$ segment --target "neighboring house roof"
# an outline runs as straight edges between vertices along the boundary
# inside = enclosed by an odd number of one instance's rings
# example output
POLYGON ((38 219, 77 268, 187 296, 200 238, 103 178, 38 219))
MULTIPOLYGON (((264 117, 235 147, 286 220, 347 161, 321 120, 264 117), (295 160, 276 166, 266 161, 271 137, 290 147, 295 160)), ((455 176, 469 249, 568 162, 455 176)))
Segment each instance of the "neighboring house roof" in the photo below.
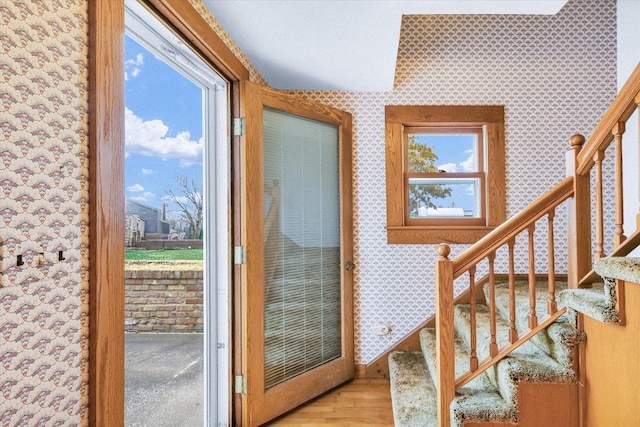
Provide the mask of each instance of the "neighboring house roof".
POLYGON ((145 234, 152 234, 156 233, 166 235, 168 235, 170 231, 170 226, 169 222, 166 218, 166 208, 164 205, 160 208, 149 206, 133 200, 125 200, 125 214, 135 214, 141 217, 145 222, 145 234))

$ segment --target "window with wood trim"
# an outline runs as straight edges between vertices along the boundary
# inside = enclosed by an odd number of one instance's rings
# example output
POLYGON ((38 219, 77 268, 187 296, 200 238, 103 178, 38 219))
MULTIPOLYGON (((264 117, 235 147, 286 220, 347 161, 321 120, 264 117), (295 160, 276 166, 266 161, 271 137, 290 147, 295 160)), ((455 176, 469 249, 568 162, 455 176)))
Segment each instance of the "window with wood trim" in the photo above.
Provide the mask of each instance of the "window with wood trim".
POLYGON ((506 216, 504 146, 504 106, 387 106, 385 110, 386 122, 387 243, 473 243, 504 221, 506 216))

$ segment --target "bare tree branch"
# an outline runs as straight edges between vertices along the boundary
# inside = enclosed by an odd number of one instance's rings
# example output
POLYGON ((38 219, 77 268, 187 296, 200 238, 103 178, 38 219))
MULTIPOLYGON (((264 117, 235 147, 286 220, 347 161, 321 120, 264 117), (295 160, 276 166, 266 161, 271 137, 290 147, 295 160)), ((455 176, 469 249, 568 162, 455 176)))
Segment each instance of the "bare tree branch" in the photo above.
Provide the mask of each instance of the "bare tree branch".
POLYGON ((178 207, 180 217, 188 226, 187 237, 197 239, 201 238, 203 222, 203 195, 202 190, 194 178, 183 175, 178 175, 175 179, 175 186, 171 186, 166 189, 167 199, 178 207))

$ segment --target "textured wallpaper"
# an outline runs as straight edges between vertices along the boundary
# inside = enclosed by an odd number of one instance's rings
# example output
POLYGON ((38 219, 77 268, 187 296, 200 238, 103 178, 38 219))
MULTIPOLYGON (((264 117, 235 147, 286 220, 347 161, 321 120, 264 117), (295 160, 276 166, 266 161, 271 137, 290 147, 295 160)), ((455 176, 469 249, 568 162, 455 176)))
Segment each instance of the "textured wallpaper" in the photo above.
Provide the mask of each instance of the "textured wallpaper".
MULTIPOLYGON (((557 16, 460 15, 404 16, 402 23, 394 91, 382 93, 370 93, 299 91, 301 95, 352 113, 354 118, 354 174, 356 277, 355 292, 356 362, 365 364, 370 362, 434 313, 434 277, 435 245, 386 245, 386 212, 384 132, 384 106, 408 104, 422 105, 469 104, 506 105, 507 212, 510 217, 565 177, 565 153, 569 147, 569 137, 577 132, 589 135, 616 93, 616 6, 614 0, 570 0, 557 16), (394 330, 390 337, 378 337, 372 332, 377 324, 390 324, 394 330)), ((564 212, 558 211, 555 226, 557 259, 566 259, 564 212)), ((466 246, 452 247, 452 257, 461 252, 466 246)), ((566 271, 566 263, 558 263, 558 272, 566 271)))
POLYGON ((0 201, 0 249, 1 253, 0 288, 0 426, 70 426, 87 424, 88 301, 87 296, 88 237, 87 102, 87 4, 85 0, 14 0, 0 2, 0 65, 2 72, 0 87, 0 126, 2 133, 0 145, 0 201), (16 266, 19 253, 23 255, 24 266, 16 266), (38 255, 41 251, 44 258, 38 265, 38 255))

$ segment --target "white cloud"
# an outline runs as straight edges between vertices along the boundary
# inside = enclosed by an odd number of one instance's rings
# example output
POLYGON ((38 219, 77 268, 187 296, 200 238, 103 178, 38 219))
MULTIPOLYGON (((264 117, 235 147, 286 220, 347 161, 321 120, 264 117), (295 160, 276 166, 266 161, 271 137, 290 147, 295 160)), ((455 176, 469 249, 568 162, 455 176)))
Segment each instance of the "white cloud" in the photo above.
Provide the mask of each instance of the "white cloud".
POLYGON ((125 151, 130 154, 134 153, 146 156, 163 158, 163 160, 172 159, 180 159, 180 167, 184 167, 202 162, 203 139, 196 141, 190 140, 190 131, 181 131, 174 137, 166 136, 170 128, 159 119, 144 121, 127 108, 125 108, 125 151))
POLYGON ((132 200, 140 202, 150 202, 153 198, 154 194, 151 192, 144 192, 142 195, 129 198, 132 200))
POLYGON ((130 192, 140 192, 144 191, 144 187, 141 185, 136 183, 136 184, 130 186, 126 189, 130 192))
POLYGON ((129 78, 134 78, 138 76, 142 71, 141 67, 144 63, 144 57, 142 53, 138 53, 134 59, 129 59, 125 61, 125 80, 129 80, 129 78))
POLYGON ((466 153, 470 153, 469 157, 464 161, 460 163, 460 166, 463 172, 472 172, 476 171, 475 153, 471 150, 467 150, 466 153))
POLYGON ((150 175, 154 173, 154 170, 150 169, 148 169, 142 168, 141 171, 143 175, 150 175))
POLYGON ((471 196, 475 196, 476 194, 476 186, 472 184, 467 186, 466 186, 465 190, 467 195, 471 196))
POLYGON ((437 166, 438 170, 443 170, 450 173, 461 172, 475 172, 476 170, 475 154, 473 150, 466 150, 465 153, 469 154, 467 159, 457 164, 455 163, 447 163, 437 166))
POLYGON ((444 163, 446 164, 439 165, 437 166, 438 170, 443 170, 450 173, 453 173, 458 171, 457 166, 455 163, 444 163))

